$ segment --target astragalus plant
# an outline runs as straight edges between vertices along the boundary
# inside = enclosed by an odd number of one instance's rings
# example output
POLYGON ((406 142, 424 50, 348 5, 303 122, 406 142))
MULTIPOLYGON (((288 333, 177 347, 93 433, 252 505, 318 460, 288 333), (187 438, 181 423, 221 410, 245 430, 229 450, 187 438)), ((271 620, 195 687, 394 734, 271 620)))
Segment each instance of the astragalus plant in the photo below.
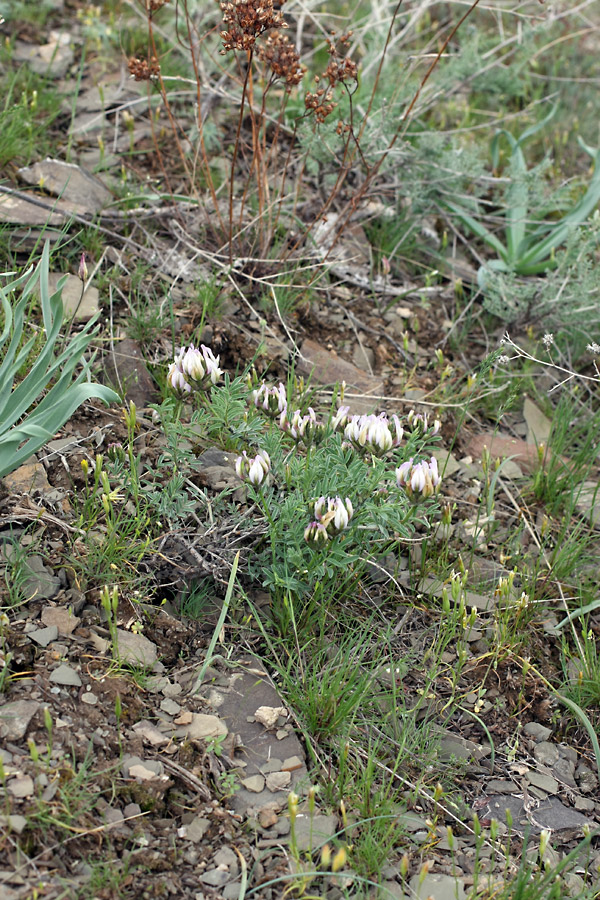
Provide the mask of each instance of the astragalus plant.
MULTIPOLYGON (((246 387, 246 402, 237 407, 236 421, 229 420, 227 434, 221 435, 221 443, 235 453, 235 471, 246 489, 253 517, 262 521, 264 538, 249 555, 247 569, 252 579, 268 589, 303 598, 320 585, 355 579, 372 558, 383 555, 411 536, 417 519, 426 524, 435 506, 441 480, 435 457, 430 452, 441 423, 413 413, 402 419, 394 414, 351 415, 347 406, 334 406, 320 415, 309 405, 298 387, 254 382, 246 387)), ((205 373, 197 382, 198 388, 190 392, 191 380, 182 379, 180 370, 172 364, 167 382, 179 396, 200 406, 194 430, 212 440, 219 437, 212 432, 212 423, 224 420, 222 410, 230 404, 231 393, 244 384, 241 378, 210 386, 205 373)), ((219 362, 207 349, 178 352, 177 360, 185 360, 189 352, 205 372, 208 359, 216 376, 219 362)))

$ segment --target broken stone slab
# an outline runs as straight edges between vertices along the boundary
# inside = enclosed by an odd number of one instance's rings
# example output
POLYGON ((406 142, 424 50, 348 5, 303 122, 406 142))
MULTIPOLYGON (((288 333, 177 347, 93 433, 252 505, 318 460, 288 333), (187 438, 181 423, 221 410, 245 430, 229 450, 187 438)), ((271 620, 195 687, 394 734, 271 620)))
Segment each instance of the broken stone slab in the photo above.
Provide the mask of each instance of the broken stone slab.
POLYGON ((548 794, 554 794, 558 793, 559 786, 557 780, 550 775, 537 771, 529 771, 526 777, 529 784, 548 794))
POLYGON ((523 410, 523 414, 527 427, 526 443, 535 444, 547 443, 552 429, 552 421, 546 416, 542 412, 529 397, 525 397, 523 410))
POLYGON ((150 668, 157 662, 158 656, 157 646, 151 641, 143 635, 121 629, 117 629, 117 642, 118 654, 121 661, 135 665, 139 665, 145 668, 150 668))
MULTIPOLYGON (((495 605, 495 601, 492 591, 487 595, 481 594, 467 589, 464 593, 465 603, 468 609, 475 608, 481 611, 488 611, 493 609, 495 605)), ((441 598, 444 587, 449 587, 441 579, 431 576, 427 576, 418 584, 418 590, 424 593, 441 598)), ((448 593, 450 597, 449 589, 448 593)))
POLYGON ((333 838, 338 829, 337 817, 333 815, 327 815, 317 814, 313 815, 298 813, 295 822, 295 834, 297 847, 300 852, 317 850, 333 838))
POLYGON ((306 338, 301 347, 301 356, 298 362, 298 371, 305 376, 312 376, 314 381, 320 384, 327 385, 346 383, 345 399, 350 408, 351 414, 370 414, 380 402, 384 388, 384 382, 379 378, 365 372, 339 357, 335 352, 327 350, 315 341, 306 338))
POLYGON ((177 729, 174 736, 192 740, 206 740, 212 738, 216 738, 228 735, 228 728, 225 722, 220 718, 215 715, 192 713, 190 722, 177 729))
POLYGON ((577 837, 584 827, 596 828, 595 822, 577 811, 564 805, 557 797, 553 796, 541 802, 532 813, 528 814, 523 804, 523 798, 512 795, 494 795, 488 799, 487 806, 479 811, 480 819, 496 819, 502 823, 507 824, 506 810, 508 809, 512 818, 512 830, 522 836, 527 831, 537 836, 543 829, 548 829, 553 832, 560 832, 563 839, 577 837))
POLYGON ((43 45, 31 44, 21 40, 16 40, 12 50, 12 62, 25 63, 35 74, 61 80, 66 74, 74 59, 74 52, 70 45, 71 37, 69 33, 53 30, 48 34, 48 42, 43 45))
POLYGON ((43 493, 51 490, 44 467, 34 455, 24 464, 12 472, 8 474, 2 479, 5 487, 11 493, 25 493, 29 494, 34 491, 43 493))
MULTIPOLYGON (((62 288, 61 297, 63 305, 64 316, 69 319, 73 317, 76 322, 86 322, 99 312, 99 290, 87 281, 82 297, 82 283, 78 276, 70 274, 50 273, 48 279, 51 292, 55 292, 59 281, 66 278, 62 288)), ((67 444, 72 443, 68 439, 64 439, 67 444)))
POLYGON ((10 815, 6 815, 0 816, 0 822, 9 830, 19 835, 22 834, 27 825, 27 821, 26 817, 19 815, 12 814, 10 815))
POLYGON ((28 638, 44 648, 57 639, 58 635, 58 629, 54 624, 53 626, 49 626, 42 629, 37 629, 27 634, 28 638))
POLYGON ((44 625, 48 627, 54 626, 62 636, 70 636, 81 620, 65 607, 45 607, 41 615, 41 619, 44 625))
POLYGON ((105 365, 105 374, 107 383, 111 385, 129 401, 133 401, 139 410, 158 400, 158 391, 144 360, 143 354, 138 344, 129 338, 114 342, 105 365))
POLYGON ((65 664, 62 664, 51 672, 49 679, 50 682, 63 686, 80 687, 82 683, 80 676, 73 668, 65 664))
MULTIPOLYGON (((262 769, 272 758, 289 759, 296 757, 301 764, 288 773, 290 777, 289 785, 283 789, 267 795, 269 803, 274 802, 281 808, 287 805, 288 791, 299 789, 300 783, 307 780, 307 771, 304 763, 305 755, 301 744, 293 729, 282 734, 268 730, 254 718, 256 710, 262 707, 282 709, 282 701, 274 687, 263 677, 242 667, 228 674, 231 690, 222 694, 222 702, 219 706, 219 716, 227 725, 230 732, 238 734, 241 744, 235 755, 245 762, 244 779, 258 776, 264 781, 262 769)), ((256 790, 250 790, 241 783, 239 788, 228 801, 235 811, 244 815, 250 810, 256 810, 266 804, 260 803, 256 790)), ((258 786, 258 782, 251 782, 253 787, 258 786)))
POLYGON ((21 739, 26 733, 32 718, 40 708, 40 704, 36 701, 18 700, 0 706, 0 737, 10 741, 16 741, 21 739))
POLYGON ((7 782, 6 789, 15 799, 23 799, 33 795, 34 791, 34 784, 33 779, 27 775, 12 779, 7 782))
POLYGON ((524 725, 523 731, 525 734, 531 737, 538 743, 547 741, 552 733, 551 729, 536 722, 530 722, 524 725))
POLYGON ((210 820, 201 816, 196 816, 188 825, 183 827, 184 833, 182 836, 186 839, 194 843, 200 842, 210 827, 210 820))
POLYGON ((276 727, 281 716, 287 718, 288 712, 286 708, 282 706, 277 707, 261 706, 254 713, 254 719, 266 728, 270 730, 276 727))
POLYGON ((464 900, 466 893, 463 883, 458 879, 452 876, 439 873, 429 873, 421 880, 421 874, 414 875, 410 882, 410 896, 415 900, 450 900, 464 900))
POLYGON ((530 473, 539 465, 538 449, 535 444, 531 444, 521 439, 499 433, 490 432, 474 435, 469 439, 465 449, 474 459, 480 460, 485 446, 488 450, 492 459, 498 459, 512 458, 524 471, 530 473))
MULTIPOLYGON (((44 562, 41 556, 36 554, 25 558, 23 562, 23 571, 25 576, 21 588, 22 595, 28 600, 50 599, 56 596, 62 587, 61 581, 44 562)), ((53 624, 49 622, 43 624, 53 624)))
POLYGON ((600 529, 600 483, 592 481, 585 481, 574 491, 575 499, 575 506, 578 512, 586 518, 594 528, 600 529))
POLYGON ((143 720, 133 725, 133 731, 142 737, 146 742, 152 746, 157 747, 163 746, 169 743, 169 738, 159 730, 159 728, 151 722, 147 720, 143 720))
POLYGON ((17 173, 20 180, 32 186, 39 187, 62 200, 77 204, 80 214, 95 214, 110 203, 113 198, 112 194, 99 178, 78 165, 51 158, 47 158, 28 167, 21 167, 17 173))
MULTIPOLYGON (((159 760, 143 760, 139 756, 126 754, 123 758, 121 764, 121 771, 124 777, 136 777, 135 773, 131 770, 145 770, 146 776, 145 780, 163 775, 164 769, 162 762, 159 760)), ((138 776, 142 778, 143 774, 138 776)))

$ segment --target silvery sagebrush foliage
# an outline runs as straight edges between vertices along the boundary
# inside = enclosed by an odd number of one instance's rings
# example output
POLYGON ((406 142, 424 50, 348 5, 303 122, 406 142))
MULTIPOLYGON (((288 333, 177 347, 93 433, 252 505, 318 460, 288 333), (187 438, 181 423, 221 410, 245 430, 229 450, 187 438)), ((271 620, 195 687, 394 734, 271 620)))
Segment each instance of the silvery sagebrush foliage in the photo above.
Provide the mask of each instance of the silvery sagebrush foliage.
MULTIPOLYGON (((243 408, 241 402, 242 377, 230 380, 224 372, 224 384, 185 393, 187 400, 197 399, 203 407, 207 436, 215 419, 225 423, 224 410, 231 407, 231 397, 236 396, 236 415, 229 418, 219 437, 222 444, 237 451, 235 468, 257 510, 262 511, 267 527, 267 538, 249 557, 249 574, 264 586, 304 596, 320 581, 354 578, 365 563, 411 535, 416 520, 425 521, 434 508, 441 481, 435 458, 423 451, 433 442, 441 424, 413 411, 405 418, 384 413, 353 417, 346 405, 319 414, 305 402, 293 385, 246 384, 243 408)), ((171 378, 169 383, 182 395, 177 379, 171 378)))
POLYGON ((59 282, 56 290, 50 295, 49 282, 49 246, 46 242, 39 264, 0 288, 3 326, 0 339, 0 478, 13 471, 44 446, 67 421, 82 403, 93 398, 109 403, 119 401, 119 396, 110 388, 92 382, 90 374, 91 359, 86 359, 84 355, 97 332, 95 317, 55 355, 63 319, 62 287, 65 279, 59 282), (28 340, 24 339, 25 313, 36 294, 39 298, 43 320, 44 342, 38 355, 34 358, 38 336, 35 332, 28 340), (26 373, 18 380, 24 369, 26 373))

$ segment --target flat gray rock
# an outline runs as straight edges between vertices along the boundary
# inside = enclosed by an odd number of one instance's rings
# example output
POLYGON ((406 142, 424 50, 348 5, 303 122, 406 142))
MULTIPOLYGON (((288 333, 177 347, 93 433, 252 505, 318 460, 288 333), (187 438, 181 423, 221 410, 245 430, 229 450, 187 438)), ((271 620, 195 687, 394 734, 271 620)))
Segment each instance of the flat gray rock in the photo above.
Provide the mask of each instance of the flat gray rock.
POLYGON ((71 667, 65 664, 61 664, 57 669, 53 670, 49 677, 49 681, 57 685, 78 687, 82 685, 82 682, 78 673, 71 667))
POLYGON ((596 828, 596 823, 579 812, 565 805, 556 797, 550 797, 532 808, 529 813, 525 810, 522 798, 511 795, 494 795, 488 799, 488 805, 479 812, 480 819, 496 819, 502 823, 506 823, 506 809, 508 808, 512 817, 512 828, 514 832, 522 836, 527 831, 537 836, 543 829, 548 829, 554 832, 573 832, 574 837, 578 835, 583 827, 587 826, 592 829, 596 828))
POLYGON ((434 873, 428 873, 420 883, 420 875, 414 875, 410 882, 411 896, 414 900, 449 900, 463 900, 466 896, 464 886, 460 880, 449 875, 434 873))
POLYGON ((181 726, 175 733, 176 737, 181 737, 187 740, 206 740, 212 738, 216 738, 228 735, 228 727, 222 719, 214 715, 206 714, 193 713, 191 721, 189 724, 181 726))
POLYGON ((379 398, 383 395, 384 383, 379 377, 367 373, 326 349, 318 342, 308 339, 303 342, 301 349, 302 356, 298 362, 298 371, 304 375, 312 375, 315 383, 326 385, 346 382, 345 402, 349 405, 352 414, 370 414, 380 402, 379 398))
POLYGON ((58 606, 54 607, 50 606, 42 610, 41 619, 44 625, 50 627, 55 626, 60 634, 64 636, 69 636, 80 622, 80 618, 72 614, 67 608, 58 606))
POLYGON ((49 626, 42 629, 37 629, 27 634, 28 638, 36 643, 43 648, 47 647, 49 643, 56 640, 58 636, 58 629, 54 624, 53 626, 49 626))
POLYGON ((129 338, 114 342, 105 365, 106 381, 128 400, 133 401, 138 409, 144 408, 150 403, 158 401, 158 391, 147 367, 141 350, 138 344, 129 338))
POLYGON ((118 653, 121 660, 128 663, 142 666, 146 668, 151 668, 158 659, 158 653, 156 645, 143 635, 121 629, 117 629, 117 633, 118 653))
POLYGON ((40 707, 40 703, 36 701, 19 700, 0 706, 0 737, 4 738, 10 741, 15 741, 20 739, 25 735, 31 720, 40 707))
POLYGON ((59 578, 53 574, 52 570, 44 564, 42 557, 38 555, 34 555, 27 557, 24 561, 24 567, 25 577, 22 586, 21 591, 24 597, 28 600, 37 599, 51 599, 59 592, 62 586, 59 578))
MULTIPOLYGON (((255 713, 260 707, 277 708, 284 707, 281 698, 269 682, 254 671, 247 671, 241 667, 229 676, 230 691, 221 691, 222 701, 218 708, 219 716, 227 725, 229 731, 238 735, 243 745, 236 749, 236 755, 246 763, 243 774, 244 780, 251 779, 250 790, 242 785, 228 801, 237 813, 245 814, 249 810, 257 810, 269 802, 276 801, 280 807, 285 807, 289 790, 295 790, 299 783, 307 780, 306 768, 303 762, 305 755, 301 744, 293 729, 267 730, 263 724, 254 720, 255 713), (289 783, 285 772, 287 784, 279 789, 256 793, 258 786, 265 783, 263 768, 273 759, 293 759, 296 768, 289 772, 289 783), (255 780, 253 776, 261 776, 255 780)), ((271 782, 272 788, 279 788, 275 782, 271 782)))
POLYGON ((76 322, 86 322, 99 312, 99 292, 97 288, 87 282, 82 297, 82 283, 78 276, 70 274, 66 275, 59 273, 49 273, 49 285, 52 292, 56 291, 59 280, 66 278, 62 288, 61 298, 63 303, 64 315, 69 319, 73 317, 76 322))
POLYGON ((100 179, 80 166, 55 159, 47 158, 28 167, 21 167, 17 173, 20 180, 32 186, 36 187, 43 183, 44 191, 64 200, 79 204, 80 214, 94 214, 112 201, 112 194, 100 179))

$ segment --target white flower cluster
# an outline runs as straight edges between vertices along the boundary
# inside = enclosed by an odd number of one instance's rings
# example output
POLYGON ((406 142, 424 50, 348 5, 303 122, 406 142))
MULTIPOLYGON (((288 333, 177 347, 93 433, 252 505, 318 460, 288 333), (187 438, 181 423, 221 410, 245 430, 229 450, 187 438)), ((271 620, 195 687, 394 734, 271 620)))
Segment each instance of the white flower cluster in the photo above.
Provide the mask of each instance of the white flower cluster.
POLYGON ((412 408, 406 416, 407 423, 413 433, 417 432, 421 434, 429 433, 429 436, 434 436, 438 434, 441 428, 441 422, 437 419, 435 419, 430 428, 427 413, 416 413, 412 408))
POLYGON ((271 463, 269 455, 263 450, 259 450, 257 454, 254 458, 250 458, 245 451, 236 459, 235 466, 236 473, 239 478, 257 487, 263 482, 271 467, 271 463))
POLYGON ((377 415, 352 416, 344 427, 344 437, 352 446, 359 450, 368 451, 377 456, 382 456, 391 449, 399 446, 403 436, 403 429, 397 415, 392 415, 389 419, 385 413, 377 415))
POLYGON ((304 533, 304 537, 307 542, 315 544, 324 543, 329 539, 347 528, 354 511, 350 498, 343 500, 339 497, 330 498, 320 497, 315 503, 314 510, 315 520, 308 525, 304 533))
POLYGON ((438 470, 437 460, 432 456, 429 461, 423 461, 415 463, 412 457, 395 470, 397 485, 404 489, 410 498, 419 493, 424 498, 432 496, 439 491, 441 483, 441 477, 438 470))
POLYGON ((270 387, 264 381, 259 388, 252 391, 252 400, 257 409, 260 409, 268 415, 274 418, 286 413, 287 409, 287 396, 285 386, 280 382, 277 387, 270 387))
POLYGON ((181 394, 190 393, 194 390, 206 390, 218 382, 223 373, 219 366, 219 357, 215 357, 211 349, 202 344, 199 349, 190 344, 189 348, 182 347, 176 355, 174 361, 170 366, 166 380, 173 390, 181 394))

